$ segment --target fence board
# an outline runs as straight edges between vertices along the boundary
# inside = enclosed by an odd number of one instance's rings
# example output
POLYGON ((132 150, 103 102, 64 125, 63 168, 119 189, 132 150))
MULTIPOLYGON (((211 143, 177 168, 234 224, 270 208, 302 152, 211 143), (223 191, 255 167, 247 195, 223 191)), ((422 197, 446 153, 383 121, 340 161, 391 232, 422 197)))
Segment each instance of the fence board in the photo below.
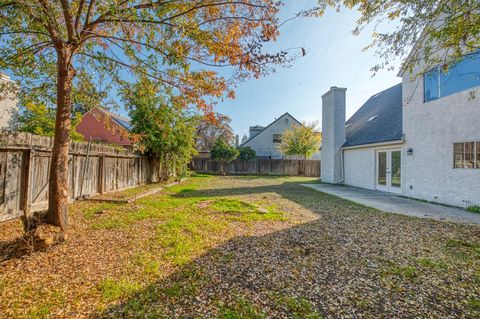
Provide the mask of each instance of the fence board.
MULTIPOLYGON (((320 177, 320 160, 309 160, 273 159, 265 159, 259 158, 252 160, 234 160, 226 165, 226 173, 232 175, 250 175, 254 174, 263 175, 286 175, 299 176, 320 177)), ((206 173, 217 174, 221 172, 221 165, 216 161, 205 158, 196 157, 192 160, 191 169, 201 173, 206 173)))
POLYGON ((3 205, 5 201, 5 196, 4 192, 6 179, 7 156, 8 153, 6 151, 2 151, 1 153, 0 151, 0 190, 2 190, 0 193, 0 205, 3 205))
POLYGON ((17 211, 21 210, 21 187, 22 181, 20 172, 21 172, 23 164, 23 156, 22 152, 18 151, 14 151, 12 152, 8 152, 4 158, 4 164, 5 168, 4 171, 3 196, 3 201, 1 209, 12 214, 17 211))
MULTIPOLYGON (((23 211, 31 213, 47 208, 51 150, 53 143, 53 138, 24 133, 0 132, 0 222, 12 219, 23 215, 23 211), (28 158, 30 165, 25 165, 28 158), (28 175, 29 181, 25 181, 28 175)), ((70 147, 69 155, 68 180, 70 199, 75 200, 82 196, 89 196, 104 192, 121 190, 150 182, 155 182, 157 178, 152 167, 153 161, 130 150, 98 144, 91 144, 88 153, 88 143, 79 143, 73 142, 70 147)))

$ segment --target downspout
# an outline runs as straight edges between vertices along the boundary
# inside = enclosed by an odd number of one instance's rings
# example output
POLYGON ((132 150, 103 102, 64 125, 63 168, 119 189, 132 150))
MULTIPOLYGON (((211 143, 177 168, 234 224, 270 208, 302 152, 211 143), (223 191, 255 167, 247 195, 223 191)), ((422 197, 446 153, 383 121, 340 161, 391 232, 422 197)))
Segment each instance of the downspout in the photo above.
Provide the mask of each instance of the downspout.
POLYGON ((345 177, 344 168, 344 150, 345 149, 341 148, 341 179, 337 181, 334 181, 333 184, 343 184, 344 182, 345 177))

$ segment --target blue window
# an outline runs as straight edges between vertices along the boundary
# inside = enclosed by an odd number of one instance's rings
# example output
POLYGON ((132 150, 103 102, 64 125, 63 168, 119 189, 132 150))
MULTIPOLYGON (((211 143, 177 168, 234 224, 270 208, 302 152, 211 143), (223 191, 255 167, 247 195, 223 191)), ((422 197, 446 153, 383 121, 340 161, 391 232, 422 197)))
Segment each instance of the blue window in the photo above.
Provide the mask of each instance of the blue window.
POLYGON ((440 97, 439 86, 439 75, 438 68, 436 68, 424 74, 424 97, 425 101, 429 101, 438 99, 440 97))
POLYGON ((446 71, 445 71, 439 66, 426 73, 424 76, 424 98, 425 102, 431 101, 446 96, 472 88, 480 85, 480 52, 475 52, 475 53, 467 55, 459 62, 453 65, 446 71))

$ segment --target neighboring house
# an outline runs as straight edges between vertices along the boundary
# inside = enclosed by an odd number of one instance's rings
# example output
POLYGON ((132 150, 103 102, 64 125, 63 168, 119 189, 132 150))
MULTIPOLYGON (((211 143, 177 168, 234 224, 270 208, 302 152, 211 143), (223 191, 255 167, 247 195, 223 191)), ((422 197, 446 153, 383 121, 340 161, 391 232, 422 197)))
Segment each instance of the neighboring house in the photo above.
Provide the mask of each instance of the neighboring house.
MULTIPOLYGON (((249 129, 249 138, 240 145, 242 146, 251 148, 256 151, 257 157, 263 158, 282 159, 286 158, 295 159, 295 157, 287 157, 278 150, 278 147, 281 142, 284 131, 296 125, 302 125, 302 123, 297 120, 287 112, 265 127, 261 126, 251 126, 249 129)), ((313 155, 311 159, 320 159, 320 151, 319 151, 313 155)))
MULTIPOLYGON (((16 130, 18 127, 18 110, 19 112, 18 104, 18 100, 17 96, 13 93, 9 92, 7 87, 7 91, 0 96, 0 130, 16 130)), ((8 75, 4 74, 0 72, 0 85, 14 84, 8 75)))
POLYGON ((397 193, 410 197, 458 206, 480 205, 480 51, 467 56, 460 62, 451 66, 447 74, 437 66, 422 77, 414 74, 421 74, 425 66, 420 63, 414 68, 413 73, 403 70, 398 74, 403 78, 401 83, 372 96, 349 120, 345 123, 345 95, 346 89, 333 87, 322 96, 323 134, 321 177, 322 181, 330 183, 339 183, 369 189, 397 193))
POLYGON ((125 146, 133 144, 129 137, 131 128, 131 125, 129 120, 112 113, 101 107, 95 107, 84 115, 76 129, 78 133, 82 134, 87 142, 90 140, 110 144, 115 144, 125 146))

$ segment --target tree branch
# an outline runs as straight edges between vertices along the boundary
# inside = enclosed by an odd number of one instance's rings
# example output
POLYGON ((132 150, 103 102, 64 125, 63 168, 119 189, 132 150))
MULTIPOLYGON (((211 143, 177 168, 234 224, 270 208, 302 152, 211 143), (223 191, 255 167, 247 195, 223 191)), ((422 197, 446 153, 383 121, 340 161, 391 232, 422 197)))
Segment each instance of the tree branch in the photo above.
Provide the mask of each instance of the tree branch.
POLYGON ((89 24, 90 17, 93 6, 95 2, 95 0, 90 0, 87 10, 86 17, 85 16, 84 26, 82 31, 87 29, 87 27, 89 24))
POLYGON ((1 5, 0 4, 0 9, 6 7, 16 4, 17 3, 13 1, 11 2, 5 3, 1 5))
MULTIPOLYGON (((187 10, 166 18, 160 21, 165 22, 177 18, 192 12, 195 11, 205 8, 218 6, 231 5, 243 5, 256 8, 265 8, 265 6, 261 5, 256 5, 251 3, 247 3, 242 1, 228 1, 224 2, 212 3, 207 4, 197 5, 187 10)), ((203 1, 199 1, 198 3, 203 3, 203 1)))
POLYGON ((63 11, 66 26, 68 35, 68 39, 69 41, 73 41, 75 36, 74 31, 74 24, 73 19, 70 12, 70 8, 69 4, 67 0, 60 0, 63 11))
POLYGON ((81 52, 77 54, 79 55, 83 55, 92 59, 96 61, 101 61, 99 60, 104 59, 112 62, 117 64, 145 75, 160 81, 173 87, 180 89, 180 87, 174 83, 144 71, 140 68, 138 68, 122 61, 106 56, 97 56, 89 54, 84 52, 81 52))
POLYGON ((44 26, 49 33, 53 41, 57 47, 57 49, 61 42, 61 41, 59 37, 59 33, 58 24, 55 18, 50 16, 49 12, 51 9, 48 5, 45 0, 38 0, 46 17, 47 17, 46 21, 43 20, 39 18, 32 14, 30 14, 31 16, 44 26))
POLYGON ((75 20, 75 31, 78 37, 78 30, 83 9, 85 5, 86 0, 80 0, 78 9, 75 20))
POLYGON ((45 42, 40 42, 21 49, 21 51, 17 50, 17 54, 10 56, 6 57, 5 60, 13 60, 25 54, 33 54, 33 55, 37 53, 43 49, 46 48, 52 44, 50 41, 43 41, 45 42))
POLYGON ((50 34, 43 32, 39 31, 27 30, 20 30, 18 31, 13 31, 5 32, 1 32, 0 35, 18 34, 39 34, 43 35, 50 36, 50 34))
MULTIPOLYGON (((257 5, 241 1, 231 1, 217 2, 202 4, 205 1, 198 1, 194 6, 186 10, 161 20, 129 20, 128 18, 124 18, 120 17, 116 19, 108 19, 109 14, 101 16, 97 19, 91 23, 91 27, 106 22, 137 22, 150 23, 172 25, 168 21, 175 19, 195 11, 206 8, 210 7, 232 5, 241 5, 258 8, 266 8, 262 5, 257 5)), ((152 2, 154 3, 140 5, 142 9, 146 9, 151 8, 161 3, 158 2, 152 2)), ((129 9, 138 9, 134 6, 124 9, 128 12, 129 9)))

